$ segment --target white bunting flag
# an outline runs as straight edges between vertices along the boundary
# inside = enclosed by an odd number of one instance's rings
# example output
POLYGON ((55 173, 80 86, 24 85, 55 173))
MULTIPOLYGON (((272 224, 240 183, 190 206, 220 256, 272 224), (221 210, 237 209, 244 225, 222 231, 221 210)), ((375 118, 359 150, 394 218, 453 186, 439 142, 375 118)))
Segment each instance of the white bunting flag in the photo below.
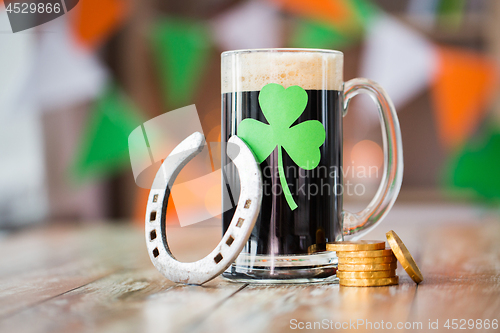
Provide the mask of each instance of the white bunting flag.
POLYGON ((361 63, 360 75, 377 82, 387 91, 397 108, 402 106, 422 91, 431 81, 435 74, 438 62, 437 52, 433 44, 416 31, 388 15, 380 15, 372 20, 368 28, 361 63))
POLYGON ((231 10, 225 12, 214 19, 211 23, 215 40, 223 50, 232 50, 254 48, 265 48, 280 47, 283 39, 283 28, 281 19, 278 10, 268 3, 261 1, 247 1, 231 10))

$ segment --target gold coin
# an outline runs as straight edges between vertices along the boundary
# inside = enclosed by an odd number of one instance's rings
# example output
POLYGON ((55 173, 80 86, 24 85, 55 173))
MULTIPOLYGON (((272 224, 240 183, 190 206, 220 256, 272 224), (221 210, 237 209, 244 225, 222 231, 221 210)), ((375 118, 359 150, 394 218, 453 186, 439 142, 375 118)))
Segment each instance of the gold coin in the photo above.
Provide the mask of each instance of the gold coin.
POLYGON ((395 256, 386 256, 388 257, 361 258, 357 258, 339 257, 338 259, 338 263, 341 264, 375 264, 390 263, 395 262, 397 261, 395 256))
POLYGON ((357 241, 343 241, 328 243, 326 245, 326 251, 361 251, 378 250, 385 249, 385 241, 363 240, 357 241))
POLYGON ((392 230, 388 232, 387 231, 386 235, 388 242, 394 253, 394 254, 405 270, 408 274, 417 284, 423 281, 423 276, 421 272, 413 258, 404 244, 396 233, 392 230))
POLYGON ((308 247, 308 253, 311 254, 313 253, 326 251, 325 245, 324 243, 319 245, 318 244, 314 244, 308 247))
POLYGON ((389 247, 384 250, 362 251, 337 251, 336 253, 337 257, 351 257, 349 258, 361 257, 365 258, 370 257, 378 257, 393 256, 393 252, 391 248, 389 247))
POLYGON ((386 286, 391 285, 398 284, 399 280, 398 276, 393 277, 376 279, 339 279, 339 284, 343 286, 363 287, 374 286, 386 286))
POLYGON ((338 266, 338 270, 341 271, 357 272, 358 271, 380 271, 393 270, 397 268, 397 264, 395 261, 394 263, 386 264, 358 264, 354 265, 350 264, 339 264, 338 266))
POLYGON ((396 276, 396 271, 394 270, 386 270, 388 271, 358 272, 353 272, 337 271, 337 277, 340 279, 370 279, 387 278, 396 276))

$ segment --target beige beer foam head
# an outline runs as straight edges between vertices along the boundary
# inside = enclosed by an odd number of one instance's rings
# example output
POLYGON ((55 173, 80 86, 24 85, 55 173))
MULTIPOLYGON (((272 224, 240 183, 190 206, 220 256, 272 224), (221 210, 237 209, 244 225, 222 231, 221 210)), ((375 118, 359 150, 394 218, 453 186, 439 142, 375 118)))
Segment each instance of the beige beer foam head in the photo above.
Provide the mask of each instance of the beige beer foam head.
POLYGON ((335 51, 325 51, 289 50, 285 51, 273 50, 252 50, 247 51, 230 51, 222 54, 222 93, 248 91, 258 91, 268 83, 278 83, 286 88, 290 86, 297 85, 306 90, 342 90, 343 82, 343 53, 335 51))

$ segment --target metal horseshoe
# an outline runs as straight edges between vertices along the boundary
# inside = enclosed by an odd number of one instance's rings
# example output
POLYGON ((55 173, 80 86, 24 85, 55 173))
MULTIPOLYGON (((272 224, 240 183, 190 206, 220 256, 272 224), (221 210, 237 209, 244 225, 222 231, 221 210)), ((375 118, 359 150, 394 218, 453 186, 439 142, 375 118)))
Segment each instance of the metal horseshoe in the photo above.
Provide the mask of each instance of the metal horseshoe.
POLYGON ((252 152, 242 140, 236 136, 232 136, 228 141, 227 154, 238 170, 241 186, 239 200, 231 223, 216 248, 208 255, 202 259, 195 262, 181 262, 175 259, 168 246, 166 231, 165 219, 170 190, 179 172, 189 161, 202 151, 205 141, 201 133, 195 132, 179 144, 164 161, 156 175, 148 200, 145 225, 147 249, 152 262, 159 272, 173 282, 177 282, 200 285, 216 277, 232 264, 247 242, 259 213, 262 199, 262 177, 260 168, 252 152), (231 144, 240 149, 230 149, 231 144))

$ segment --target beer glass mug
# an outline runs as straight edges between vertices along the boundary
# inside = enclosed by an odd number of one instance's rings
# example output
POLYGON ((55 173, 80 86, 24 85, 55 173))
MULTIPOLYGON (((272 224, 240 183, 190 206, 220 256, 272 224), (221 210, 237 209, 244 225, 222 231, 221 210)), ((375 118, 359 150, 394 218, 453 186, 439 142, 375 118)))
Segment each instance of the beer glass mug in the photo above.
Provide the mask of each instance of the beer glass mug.
MULTIPOLYGON (((226 151, 226 144, 231 135, 238 135, 252 150, 261 168, 263 179, 263 197, 260 213, 248 242, 236 260, 222 275, 227 278, 244 282, 284 283, 332 281, 336 278, 337 257, 334 252, 325 251, 328 242, 359 238, 380 223, 395 202, 402 182, 403 160, 400 128, 393 104, 383 89, 377 84, 361 77, 343 83, 343 53, 331 50, 301 49, 256 49, 223 52, 221 58, 222 96, 222 152, 226 151), (359 93, 367 93, 377 104, 382 129, 385 160, 382 180, 377 192, 367 207, 360 212, 352 213, 343 210, 342 188, 343 182, 342 172, 343 122, 350 100, 359 93)), ((239 184, 238 172, 225 153, 222 153, 223 181, 231 192, 232 200, 223 199, 223 233, 227 230, 234 213, 234 202, 238 202, 239 184)))

